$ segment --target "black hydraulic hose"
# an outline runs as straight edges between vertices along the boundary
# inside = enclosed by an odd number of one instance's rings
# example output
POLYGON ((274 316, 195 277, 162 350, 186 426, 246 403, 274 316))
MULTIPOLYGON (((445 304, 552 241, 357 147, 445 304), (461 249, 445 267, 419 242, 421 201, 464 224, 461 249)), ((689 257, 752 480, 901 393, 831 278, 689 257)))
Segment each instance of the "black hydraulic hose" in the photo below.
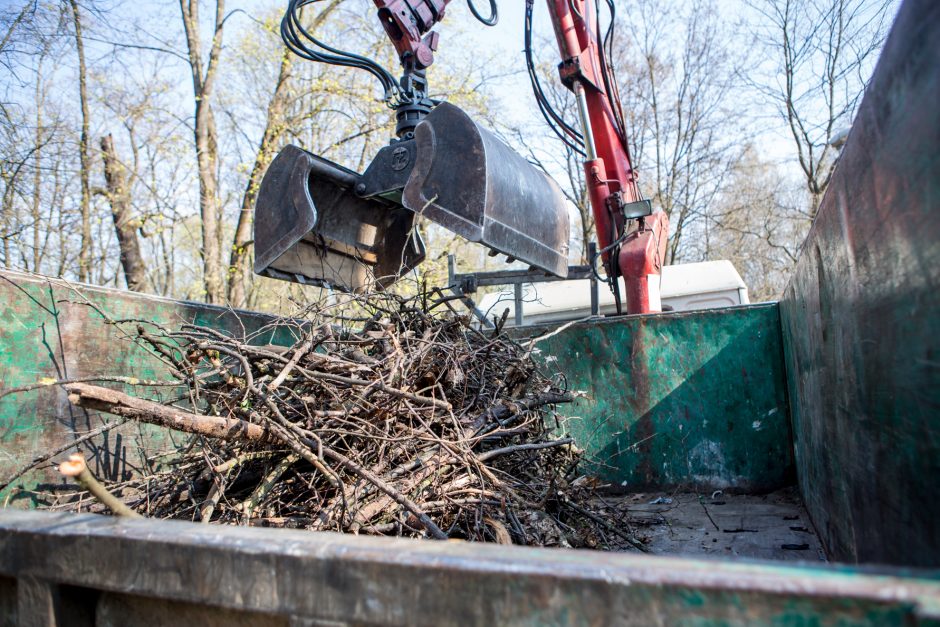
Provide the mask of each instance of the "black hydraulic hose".
POLYGON ((372 59, 332 47, 319 40, 303 27, 300 16, 301 8, 321 0, 290 0, 287 9, 281 22, 281 37, 288 49, 301 58, 333 65, 362 69, 376 77, 382 85, 385 92, 385 100, 391 104, 391 100, 399 91, 397 82, 391 74, 372 59), (309 41, 326 52, 317 51, 306 46, 302 39, 309 41))
MULTIPOLYGON (((602 42, 599 47, 603 69, 603 78, 605 90, 613 112, 617 128, 622 143, 629 156, 629 144, 626 123, 623 113, 622 103, 620 98, 619 89, 613 64, 609 62, 613 54, 613 42, 615 30, 616 8, 613 0, 606 0, 609 11, 610 21, 602 42)), ((628 183, 633 190, 636 198, 640 198, 640 190, 634 177, 628 183)), ((600 22, 600 16, 599 5, 597 5, 597 27, 599 36, 600 22)))
POLYGON ((524 28, 524 48, 527 70, 536 100, 540 111, 551 129, 565 144, 577 154, 583 157, 585 153, 582 148, 583 138, 579 132, 568 124, 564 120, 552 107, 544 93, 535 68, 532 50, 532 17, 534 0, 526 0, 524 28))
POLYGON ((487 26, 493 26, 497 24, 499 18, 496 0, 489 0, 490 8, 490 16, 484 19, 478 11, 473 1, 474 0, 467 0, 468 8, 477 20, 487 26))
POLYGON ((613 290, 610 277, 601 277, 597 270, 596 265, 597 259, 607 252, 612 250, 615 252, 611 256, 612 259, 620 254, 618 254, 620 245, 624 242, 627 236, 626 230, 622 235, 610 244, 594 253, 590 260, 590 264, 593 275, 599 281, 607 282, 609 286, 613 290))
POLYGON ((612 289, 615 300, 616 311, 618 315, 622 314, 622 302, 619 287, 619 268, 616 263, 611 262, 611 279, 612 289))
POLYGON ((605 50, 605 44, 611 40, 614 26, 615 10, 613 3, 609 0, 607 4, 610 12, 610 23, 603 39, 600 36, 600 4, 595 1, 596 25, 597 31, 595 35, 600 44, 598 48, 600 57, 602 78, 606 95, 611 107, 617 127, 617 131, 624 146, 627 145, 626 132, 618 90, 615 81, 612 76, 613 69, 609 61, 609 50, 605 50))
POLYGON ((311 34, 304 29, 297 14, 296 4, 282 23, 282 36, 289 48, 298 55, 315 61, 367 70, 374 75, 386 86, 395 83, 394 78, 376 63, 364 57, 335 49, 318 40, 311 34), (335 54, 327 54, 313 50, 304 45, 298 33, 319 47, 335 54))

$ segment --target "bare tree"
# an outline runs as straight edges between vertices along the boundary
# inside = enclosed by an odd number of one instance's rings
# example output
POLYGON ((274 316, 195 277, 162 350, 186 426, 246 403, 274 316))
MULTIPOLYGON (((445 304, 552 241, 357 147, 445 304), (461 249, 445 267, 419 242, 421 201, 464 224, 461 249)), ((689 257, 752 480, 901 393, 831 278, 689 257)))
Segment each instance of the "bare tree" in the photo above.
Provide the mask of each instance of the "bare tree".
MULTIPOLYGON (((646 0, 636 0, 629 5, 631 19, 619 22, 615 27, 613 53, 609 59, 617 74, 627 123, 631 153, 642 191, 670 217, 671 234, 666 263, 702 256, 696 238, 704 227, 709 205, 726 189, 726 177, 741 152, 735 145, 734 115, 727 101, 733 86, 734 62, 712 2, 696 2, 687 6, 646 0)), ((580 217, 581 250, 586 252, 588 242, 595 239, 593 214, 585 191, 580 156, 558 142, 554 142, 554 173, 580 217)), ((569 120, 577 120, 574 101, 554 76, 554 67, 545 68, 544 85, 554 108, 569 120)))
POLYGON ((137 234, 140 222, 135 220, 130 204, 129 189, 125 166, 117 156, 112 136, 110 134, 100 139, 100 145, 104 169, 104 175, 107 187, 106 194, 110 204, 115 232, 119 247, 121 265, 128 289, 138 291, 144 289, 146 284, 146 267, 143 259, 137 234))
POLYGON ((709 207, 725 189, 727 175, 740 153, 733 128, 735 113, 728 102, 734 83, 734 61, 712 2, 697 2, 685 7, 665 6, 647 0, 637 2, 637 19, 629 24, 628 31, 636 47, 621 63, 619 69, 635 164, 640 176, 640 186, 670 218, 671 233, 666 262, 672 264, 689 257, 700 258, 690 229, 703 229, 709 207))
POLYGON ((6 29, 1 40, 0 38, 0 64, 12 73, 15 63, 11 62, 11 58, 14 46, 13 44, 17 30, 30 21, 34 17, 39 5, 31 0, 28 0, 23 3, 22 9, 13 13, 5 14, 0 10, 0 28, 6 29))
MULTIPOLYGON (((109 5, 107 13, 82 0, 56 2, 46 8, 26 0, 0 10, 0 64, 10 69, 10 80, 0 86, 0 265, 161 293, 178 298, 229 301, 240 306, 269 307, 277 294, 303 297, 299 287, 251 277, 251 216, 259 182, 276 150, 289 141, 350 167, 361 169, 393 134, 394 118, 372 76, 354 70, 286 59, 275 26, 284 6, 272 0, 251 15, 256 19, 225 22, 222 2, 182 0, 179 5, 150 5, 144 19, 129 1, 109 5), (52 43, 45 61, 40 60, 45 37, 52 43), (109 120, 108 130, 96 129, 97 119, 109 120), (222 50, 222 24, 227 48, 222 50)), ((311 26, 330 43, 374 57, 391 69, 399 63, 380 24, 352 3, 332 0, 321 2, 311 14, 311 26), (334 11, 321 25, 314 22, 331 6, 334 11)), ((488 77, 496 66, 455 47, 451 58, 435 67, 432 84, 435 98, 448 98, 480 119, 499 116, 489 104, 488 77)), ((427 271, 433 281, 444 275, 446 254, 431 250, 438 264, 427 271)), ((431 237, 441 249, 454 249, 451 239, 431 237)))
POLYGON ((41 171, 42 159, 42 149, 44 130, 44 123, 43 118, 45 99, 43 75, 43 65, 45 49, 40 54, 37 65, 35 92, 35 119, 34 144, 36 148, 34 158, 33 194, 31 212, 33 241, 32 246, 32 268, 34 272, 40 272, 42 255, 41 250, 41 203, 42 181, 41 171))
MULTIPOLYGON (((293 60, 292 55, 287 49, 282 49, 278 73, 273 92, 268 102, 265 118, 265 125, 243 195, 231 249, 228 272, 228 302, 234 307, 244 307, 247 303, 246 280, 250 273, 249 265, 252 242, 252 215, 257 194, 264 174, 274 155, 289 124, 286 115, 289 101, 291 97, 290 83, 293 60)), ((325 8, 318 12, 309 29, 316 30, 328 18, 339 5, 342 0, 332 0, 325 8)))
POLYGON ((752 302, 778 298, 789 279, 807 228, 807 222, 802 208, 799 190, 783 174, 778 166, 762 158, 755 146, 748 144, 741 159, 736 163, 729 176, 729 188, 734 192, 724 194, 716 200, 709 217, 709 234, 706 251, 708 258, 721 258, 731 260, 748 285, 752 302))
POLYGON ((89 135, 89 116, 87 89, 87 75, 80 9, 76 0, 69 0, 74 24, 74 35, 78 59, 80 107, 81 111, 81 129, 79 147, 81 194, 81 244, 79 254, 79 281, 89 281, 91 274, 92 237, 91 230, 91 211, 90 202, 91 198, 89 178, 90 160, 88 145, 89 135))
POLYGON ((808 216, 812 218, 829 183, 837 160, 839 138, 848 130, 885 37, 889 20, 897 2, 881 0, 748 0, 760 18, 756 28, 758 39, 770 61, 766 75, 751 79, 753 83, 775 107, 778 115, 787 125, 810 198, 808 216))
POLYGON ((202 239, 203 278, 206 300, 211 303, 221 303, 225 297, 222 267, 222 207, 219 195, 217 175, 218 163, 218 138, 212 106, 215 84, 221 52, 225 17, 224 0, 216 0, 214 25, 208 60, 204 64, 200 33, 199 0, 179 0, 185 33, 195 101, 195 112, 193 129, 197 162, 202 239))
POLYGON ((566 184, 561 187, 568 201, 574 206, 579 218, 581 263, 586 264, 592 261, 588 257, 590 243, 598 240, 595 230, 595 220, 585 181, 582 158, 569 147, 565 146, 565 160, 566 184))
POLYGON ((0 181, 4 186, 2 198, 2 211, 0 211, 0 220, 2 220, 2 230, 0 234, 2 241, 3 265, 7 268, 15 267, 13 243, 24 230, 16 214, 16 199, 21 176, 33 152, 32 149, 24 155, 7 155, 0 163, 0 181))
POLYGON ((288 90, 291 62, 289 54, 285 49, 283 54, 275 88, 268 105, 265 126, 242 199, 230 255, 228 275, 228 301, 232 306, 239 307, 245 306, 246 294, 245 281, 250 272, 249 263, 252 240, 252 215, 257 194, 265 171, 273 158, 277 143, 284 131, 284 112, 288 90))

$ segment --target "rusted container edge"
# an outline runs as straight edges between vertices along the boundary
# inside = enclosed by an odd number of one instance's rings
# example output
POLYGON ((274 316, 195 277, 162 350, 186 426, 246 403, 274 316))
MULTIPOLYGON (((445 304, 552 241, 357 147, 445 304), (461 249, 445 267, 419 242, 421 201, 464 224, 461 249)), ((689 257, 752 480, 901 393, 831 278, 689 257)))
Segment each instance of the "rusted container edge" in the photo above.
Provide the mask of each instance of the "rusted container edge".
POLYGON ((827 624, 919 624, 940 619, 940 584, 935 573, 896 570, 879 574, 852 569, 683 559, 642 555, 379 538, 299 531, 210 526, 174 521, 125 521, 103 516, 0 510, 0 574, 28 582, 43 581, 97 590, 285 616, 360 623, 405 624, 518 624, 541 623, 584 624, 670 624, 691 618, 732 624, 766 620, 785 625, 817 616, 827 624))
POLYGON ((211 305, 203 302, 178 299, 141 292, 136 292, 123 289, 99 286, 47 275, 7 269, 1 269, 0 279, 9 285, 19 289, 26 284, 47 286, 54 289, 65 290, 72 293, 76 302, 87 302, 87 294, 99 294, 119 298, 130 298, 136 301, 151 303, 157 308, 182 306, 198 309, 210 310, 220 316, 225 315, 243 316, 271 321, 277 320, 276 316, 248 310, 219 305, 211 305))

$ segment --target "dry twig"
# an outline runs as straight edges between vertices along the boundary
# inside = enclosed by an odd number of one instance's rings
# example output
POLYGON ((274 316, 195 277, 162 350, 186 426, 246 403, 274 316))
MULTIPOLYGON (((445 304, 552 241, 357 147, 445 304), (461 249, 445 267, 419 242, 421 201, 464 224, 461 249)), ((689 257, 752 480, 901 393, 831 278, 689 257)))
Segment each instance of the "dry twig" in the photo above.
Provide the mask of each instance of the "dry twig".
POLYGON ((572 394, 537 369, 529 354, 534 342, 522 347, 504 334, 484 335, 444 307, 429 294, 406 298, 384 293, 355 298, 356 321, 337 315, 327 306, 308 308, 306 328, 286 320, 298 338, 292 347, 279 347, 189 324, 175 330, 151 324, 137 332, 137 341, 166 360, 185 387, 193 405, 185 409, 140 399, 120 391, 79 382, 65 384, 71 401, 82 407, 200 435, 163 470, 114 485, 132 510, 153 516, 229 524, 259 524, 399 536, 468 539, 523 544, 593 546, 596 529, 613 530, 603 511, 592 511, 590 482, 575 481, 580 453, 553 407, 572 400, 572 394))

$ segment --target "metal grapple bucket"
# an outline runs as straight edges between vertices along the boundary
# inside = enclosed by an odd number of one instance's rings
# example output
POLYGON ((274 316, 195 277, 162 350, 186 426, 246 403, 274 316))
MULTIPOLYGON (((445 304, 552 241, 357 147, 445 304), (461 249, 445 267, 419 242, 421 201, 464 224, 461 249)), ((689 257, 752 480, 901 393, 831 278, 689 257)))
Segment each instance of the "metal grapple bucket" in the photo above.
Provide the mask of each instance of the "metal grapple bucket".
POLYGON ((255 210, 254 233, 256 254, 254 268, 257 274, 279 279, 361 292, 376 286, 387 286, 421 262, 426 254, 424 244, 414 227, 415 215, 401 206, 376 198, 361 198, 353 192, 361 177, 355 173, 294 146, 287 146, 273 160, 261 184, 255 210))
POLYGON ((565 197, 552 179, 475 122, 458 107, 442 102, 415 129, 416 154, 414 167, 404 189, 403 205, 471 241, 481 243, 491 248, 559 276, 567 276, 570 225, 565 197))
POLYGON ((559 276, 566 276, 569 232, 568 212, 564 196, 553 180, 473 121, 457 107, 442 102, 416 127, 414 139, 398 141, 381 149, 362 176, 292 145, 283 149, 272 162, 261 184, 255 210, 255 273, 269 277, 360 292, 389 285, 424 259, 426 249, 414 226, 417 213, 464 237, 559 276))

